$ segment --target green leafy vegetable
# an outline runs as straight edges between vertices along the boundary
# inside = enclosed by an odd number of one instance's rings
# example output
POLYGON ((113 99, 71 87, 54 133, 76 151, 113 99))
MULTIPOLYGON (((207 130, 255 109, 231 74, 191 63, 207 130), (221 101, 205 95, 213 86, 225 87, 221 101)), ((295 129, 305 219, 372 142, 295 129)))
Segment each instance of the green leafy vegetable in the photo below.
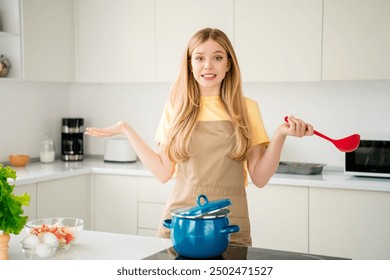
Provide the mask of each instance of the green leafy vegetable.
POLYGON ((22 216, 23 212, 22 206, 29 206, 30 197, 26 192, 21 195, 14 195, 13 193, 14 185, 10 185, 8 182, 8 179, 16 180, 16 173, 13 169, 8 166, 4 167, 0 163, 0 231, 3 231, 5 233, 19 234, 23 228, 27 221, 28 217, 26 216, 22 216))

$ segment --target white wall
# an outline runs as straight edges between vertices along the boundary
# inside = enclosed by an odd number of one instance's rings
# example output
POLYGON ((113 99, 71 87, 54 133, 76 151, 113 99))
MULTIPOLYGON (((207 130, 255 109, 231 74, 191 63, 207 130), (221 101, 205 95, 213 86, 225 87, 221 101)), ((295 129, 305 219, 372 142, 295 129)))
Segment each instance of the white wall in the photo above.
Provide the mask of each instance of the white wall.
MULTIPOLYGON (((245 90, 247 95, 254 98, 259 102, 267 130, 269 131, 270 136, 279 123, 283 121, 285 115, 292 114, 305 120, 313 125, 315 129, 335 139, 342 138, 355 133, 359 133, 363 139, 383 139, 390 140, 390 112, 389 108, 390 100, 390 81, 360 81, 348 82, 341 82, 284 83, 270 83, 245 85, 245 90)), ((321 163, 331 166, 344 167, 344 153, 339 152, 331 143, 316 136, 304 138, 288 138, 282 154, 282 160, 321 163)))
MULTIPOLYGON (((244 84, 244 90, 246 95, 258 101, 267 130, 271 136, 278 125, 283 122, 284 116, 291 114, 300 117, 313 124, 317 130, 337 139, 356 133, 361 134, 362 138, 386 139, 390 140, 390 112, 389 108, 390 100, 390 81, 354 81, 352 82, 321 82, 299 83, 262 83, 244 84)), ((120 120, 128 121, 133 126, 149 145, 155 148, 154 135, 163 107, 169 96, 170 84, 73 84, 70 89, 70 106, 72 115, 84 117, 86 121, 86 126, 104 127, 115 123, 120 120)), ((344 154, 335 149, 332 144, 317 137, 299 139, 295 138, 288 138, 282 156, 282 160, 291 161, 322 163, 337 167, 342 167, 344 163, 344 154)), ((86 137, 85 142, 85 152, 91 154, 103 154, 105 139, 86 137)))
MULTIPOLYGON (((85 119, 85 125, 102 127, 110 125, 122 119, 132 124, 149 145, 155 147, 154 136, 164 104, 168 100, 170 84, 80 84, 48 83, 32 83, 7 81, 0 83, 0 162, 6 162, 10 153, 26 153, 37 158, 39 154, 39 145, 46 132, 50 132, 56 140, 57 155, 60 153, 61 117, 81 117, 85 119)), ((244 84, 245 94, 259 102, 266 128, 271 137, 277 125, 282 122, 285 115, 294 114, 313 124, 316 129, 334 138, 340 138, 355 133, 360 133, 363 139, 390 139, 390 81, 344 81, 342 82, 280 83, 262 83, 244 84)), ((300 139, 289 137, 282 154, 282 160, 289 161, 324 163, 330 166, 342 167, 344 163, 344 154, 335 149, 333 145, 313 135, 313 137, 300 139)), ((105 140, 85 136, 85 154, 103 155, 105 140)))
POLYGON ((60 140, 61 118, 69 116, 69 85, 58 83, 27 83, 8 81, 0 81, 0 162, 8 161, 8 155, 14 153, 20 153, 28 154, 32 157, 39 157, 40 142, 48 131, 55 138, 56 152, 60 154, 60 140))
MULTIPOLYGON (((112 125, 121 120, 125 121, 132 125, 144 140, 155 149, 154 137, 165 102, 168 100, 170 85, 166 84, 72 84, 70 90, 70 101, 71 115, 76 116, 83 117, 85 121, 85 126, 105 127, 112 125)), ((105 139, 96 138, 88 136, 84 136, 85 154, 102 155, 104 152, 105 139)))

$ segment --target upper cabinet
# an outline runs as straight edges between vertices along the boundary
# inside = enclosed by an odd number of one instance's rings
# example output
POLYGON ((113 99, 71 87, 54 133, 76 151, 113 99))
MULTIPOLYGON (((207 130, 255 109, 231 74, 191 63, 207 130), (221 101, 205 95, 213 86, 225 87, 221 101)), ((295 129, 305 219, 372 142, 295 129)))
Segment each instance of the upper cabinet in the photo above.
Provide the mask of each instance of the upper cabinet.
POLYGON ((298 0, 294 1, 284 0, 241 0, 235 2, 235 33, 234 43, 240 65, 243 80, 252 82, 275 81, 321 81, 322 15, 322 0, 298 0))
POLYGON ((155 70, 155 29, 154 0, 117 0, 113 1, 107 0, 76 0, 76 13, 77 31, 76 38, 77 60, 76 70, 77 74, 76 82, 97 82, 101 83, 120 82, 154 82, 155 70))
POLYGON ((1 22, 0 39, 0 52, 8 59, 11 64, 8 75, 5 79, 10 79, 30 81, 69 82, 74 81, 74 63, 75 59, 74 52, 74 9, 73 0, 0 0, 0 18, 1 22))
POLYGON ((23 0, 22 12, 23 32, 23 55, 24 61, 23 65, 24 75, 24 80, 29 81, 66 82, 71 82, 75 80, 75 66, 74 21, 74 0, 23 0))
POLYGON ((14 79, 18 80, 22 78, 22 67, 21 44, 21 35, 20 12, 20 2, 17 0, 12 1, 8 0, 0 0, 0 55, 4 55, 10 63, 10 66, 6 77, 0 78, 0 80, 10 79, 14 79))
POLYGON ((233 40, 234 30, 234 0, 216 0, 212 1, 206 0, 157 0, 156 6, 156 82, 171 82, 175 80, 180 70, 180 63, 187 44, 191 36, 198 30, 208 27, 218 28, 222 30, 233 40))
POLYGON ((77 0, 77 37, 76 41, 77 57, 77 82, 172 82, 178 74, 181 57, 185 49, 187 42, 194 32, 202 28, 211 26, 223 29, 229 36, 233 36, 233 0, 219 0, 215 1, 201 0, 190 0, 186 1, 176 0, 148 0, 144 1, 132 0, 77 0), (200 6, 208 8, 202 10, 202 15, 196 12, 200 6))
POLYGON ((51 82, 134 83, 173 82, 180 71, 180 62, 188 41, 195 32, 206 27, 214 27, 223 30, 231 40, 235 48, 242 73, 242 80, 248 82, 310 81, 333 80, 371 80, 390 79, 390 16, 390 1, 386 0, 237 0, 143 0, 0 0, 0 53, 10 61, 11 67, 7 77, 0 80, 47 81, 51 82))
POLYGON ((390 1, 386 0, 324 0, 323 54, 323 80, 369 80, 390 79, 390 19, 389 15, 390 9, 390 1))

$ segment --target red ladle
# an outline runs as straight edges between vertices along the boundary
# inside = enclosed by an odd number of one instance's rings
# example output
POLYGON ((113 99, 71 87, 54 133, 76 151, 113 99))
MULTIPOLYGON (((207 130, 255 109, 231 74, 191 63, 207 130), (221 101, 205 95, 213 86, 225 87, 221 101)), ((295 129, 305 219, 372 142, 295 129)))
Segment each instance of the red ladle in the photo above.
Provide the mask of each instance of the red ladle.
MULTIPOLYGON (((313 133, 318 136, 333 143, 336 147, 338 149, 343 152, 351 152, 357 149, 359 145, 360 141, 360 135, 358 134, 354 134, 344 138, 340 139, 333 139, 315 130, 314 129, 313 133)), ((288 118, 287 116, 284 118, 285 122, 288 122, 288 118)))

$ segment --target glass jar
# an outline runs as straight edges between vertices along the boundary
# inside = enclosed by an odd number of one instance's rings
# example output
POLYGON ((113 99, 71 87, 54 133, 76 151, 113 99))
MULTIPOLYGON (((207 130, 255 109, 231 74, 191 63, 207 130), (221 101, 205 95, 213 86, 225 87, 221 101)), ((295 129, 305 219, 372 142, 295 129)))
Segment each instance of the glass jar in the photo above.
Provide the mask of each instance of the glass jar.
POLYGON ((43 163, 51 163, 55 161, 55 156, 54 141, 50 134, 47 134, 45 139, 41 142, 40 155, 40 161, 43 163))

